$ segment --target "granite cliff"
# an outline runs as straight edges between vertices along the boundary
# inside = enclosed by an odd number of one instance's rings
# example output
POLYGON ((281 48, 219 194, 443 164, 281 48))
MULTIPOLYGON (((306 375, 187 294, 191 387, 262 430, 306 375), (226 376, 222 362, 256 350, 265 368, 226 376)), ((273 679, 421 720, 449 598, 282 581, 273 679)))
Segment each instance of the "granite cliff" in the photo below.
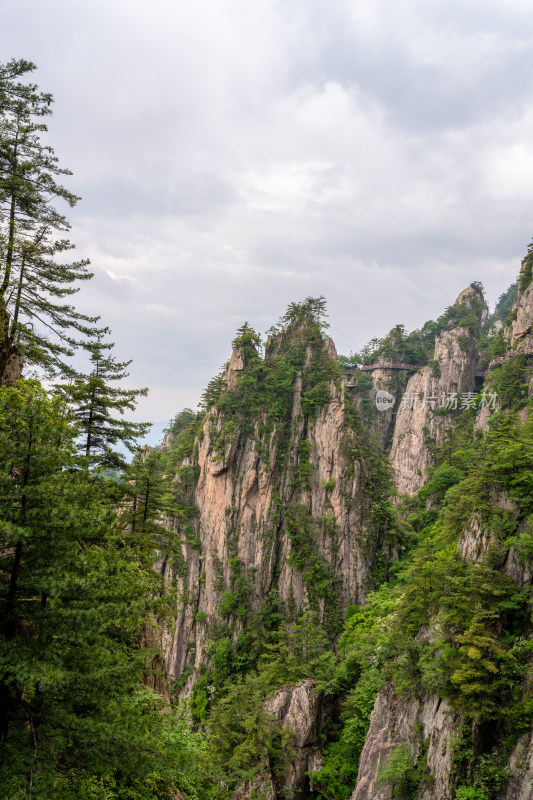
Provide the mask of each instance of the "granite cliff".
POLYGON ((412 495, 426 483, 428 468, 433 463, 432 449, 442 444, 447 428, 454 425, 454 414, 461 405, 462 399, 469 393, 474 394, 479 356, 477 345, 480 332, 480 321, 485 308, 479 294, 469 286, 458 297, 453 307, 462 321, 450 320, 449 327, 436 336, 434 354, 431 364, 418 370, 408 381, 403 400, 397 412, 390 456, 399 493, 412 495))
MULTIPOLYGON (((502 725, 500 709, 493 708, 484 721, 474 702, 468 709, 450 701, 450 687, 433 694, 426 689, 398 689, 388 681, 377 695, 359 765, 359 775, 351 800, 388 800, 395 796, 432 800, 452 800, 456 798, 533 799, 532 763, 533 753, 531 722, 520 721, 525 729, 494 736, 495 726, 502 725), (397 775, 397 782, 379 780, 392 754, 404 751, 408 753, 410 774, 418 774, 408 789, 397 775), (460 743, 465 742, 465 723, 468 727, 469 758, 461 757, 460 743)), ((531 537, 529 507, 523 491, 515 489, 507 471, 485 470, 485 481, 456 535, 456 557, 462 568, 483 573, 485 579, 498 580, 509 591, 510 582, 515 587, 514 596, 530 597, 533 580, 533 562, 525 544, 531 537)), ((531 292, 531 264, 527 258, 522 264, 518 296, 504 330, 502 325, 494 325, 489 333, 505 342, 500 356, 493 360, 485 381, 484 392, 506 387, 510 380, 516 394, 500 395, 494 408, 480 407, 470 428, 472 436, 488 435, 495 454, 498 426, 523 423, 522 438, 508 436, 522 456, 530 449, 529 401, 533 379, 533 368, 520 353, 529 353, 533 319, 533 296, 531 292)), ((398 411, 391 454, 398 489, 412 495, 425 484, 435 459, 426 443, 430 432, 438 446, 447 425, 453 429, 451 414, 437 418, 426 408, 415 413, 410 409, 398 411)), ((476 346, 476 336, 467 336, 460 326, 436 338, 434 359, 439 361, 439 377, 432 375, 428 366, 411 378, 406 391, 436 394, 451 385, 461 393, 473 390, 483 355, 476 346)), ((499 627, 486 626, 484 639, 474 637, 471 624, 469 648, 465 648, 471 674, 478 680, 483 671, 478 666, 482 658, 489 656, 489 634, 494 636, 499 627)), ((418 637, 444 645, 441 627, 446 608, 446 600, 432 606, 428 627, 420 630, 418 637)), ((529 702, 529 660, 526 656, 522 672, 522 687, 515 686, 522 703, 529 702)), ((528 475, 530 467, 518 458, 509 468, 528 475)), ((482 687, 471 684, 469 691, 477 696, 481 711, 482 687)), ((498 674, 503 665, 486 661, 490 674, 498 674)), ((525 639, 532 635, 529 619, 524 620, 525 639)), ((470 292, 463 292, 455 304, 469 300, 470 292)), ((449 503, 448 519, 455 513, 452 499, 449 503)), ((430 491, 424 497, 425 503, 432 503, 430 491)), ((436 648, 432 649, 437 659, 442 653, 436 648)), ((498 625, 506 624, 500 615, 498 625)))
POLYGON ((171 522, 182 541, 184 570, 178 577, 179 595, 177 621, 166 642, 167 669, 172 680, 190 674, 183 690, 187 694, 209 659, 205 653, 222 628, 234 644, 247 635, 251 619, 259 620, 275 605, 288 618, 310 609, 333 632, 348 604, 361 603, 372 586, 372 571, 377 558, 388 557, 395 544, 395 533, 390 524, 385 531, 389 474, 378 446, 366 441, 355 406, 345 398, 342 373, 337 366, 335 346, 321 331, 312 314, 304 308, 268 341, 264 357, 258 351, 251 332, 242 328, 227 365, 213 386, 204 415, 192 437, 188 454, 176 465, 176 488, 184 511, 171 522))
POLYGON ((522 264, 518 295, 511 314, 489 317, 479 284, 466 288, 438 320, 409 335, 399 326, 345 373, 339 368, 334 343, 323 332, 321 300, 292 305, 261 351, 258 335, 246 325, 239 330, 229 362, 206 391, 204 409, 185 431, 167 440, 179 510, 168 520, 181 544, 181 561, 162 561, 162 571, 176 577, 178 588, 176 622, 164 632, 166 670, 177 695, 192 702, 194 720, 217 733, 229 705, 252 702, 268 733, 251 748, 240 714, 238 748, 249 747, 251 772, 232 766, 233 798, 304 798, 384 800, 395 797, 422 800, 503 800, 532 798, 533 716, 519 707, 528 696, 531 625, 526 610, 533 581, 529 504, 531 367, 529 363, 533 317, 530 260, 522 264), (388 405, 376 409, 376 393, 386 392, 388 405), (283 760, 274 742, 285 742, 286 756, 283 760))

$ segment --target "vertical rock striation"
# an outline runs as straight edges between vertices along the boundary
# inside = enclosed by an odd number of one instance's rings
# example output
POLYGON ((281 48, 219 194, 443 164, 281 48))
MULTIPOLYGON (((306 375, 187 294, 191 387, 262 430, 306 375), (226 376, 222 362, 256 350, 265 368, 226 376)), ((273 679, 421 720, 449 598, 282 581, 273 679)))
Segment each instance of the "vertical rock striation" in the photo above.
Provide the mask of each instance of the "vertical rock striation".
POLYGON ((309 790, 309 780, 307 772, 321 768, 320 737, 328 728, 331 720, 332 710, 331 705, 326 702, 322 691, 318 690, 314 681, 305 680, 292 687, 282 687, 267 702, 266 709, 270 714, 282 722, 290 734, 289 745, 291 756, 283 775, 277 778, 273 777, 272 782, 277 786, 278 794, 283 797, 299 796, 304 798, 309 790))
MULTIPOLYGON (((239 414, 229 415, 222 402, 209 408, 190 455, 178 465, 176 486, 187 512, 172 522, 182 541, 184 570, 178 577, 179 595, 176 624, 167 637, 166 656, 169 675, 174 678, 190 672, 187 692, 206 659, 205 648, 216 629, 228 628, 234 643, 245 630, 244 617, 260 619, 270 601, 280 602, 286 613, 297 614, 310 608, 330 624, 349 603, 361 603, 367 591, 374 555, 385 546, 379 524, 372 521, 368 482, 362 454, 365 443, 357 439, 350 421, 357 410, 346 408, 342 377, 336 365, 336 352, 332 339, 314 336, 301 324, 278 334, 267 346, 264 363, 238 340, 217 388, 224 402, 239 402, 247 391, 252 393, 239 414), (258 407, 256 414, 248 413, 254 402, 253 382, 258 373, 267 388, 282 381, 286 416, 272 422, 275 409, 258 407), (291 374, 287 365, 296 365, 291 374)), ((271 391, 273 405, 280 399, 271 391)))
POLYGON ((453 795, 449 784, 452 765, 453 742, 458 718, 444 701, 435 695, 420 699, 413 696, 401 697, 396 694, 394 684, 388 684, 379 691, 371 717, 369 730, 360 760, 357 785, 352 796, 352 800, 390 800, 392 796, 391 786, 379 785, 379 773, 396 747, 407 744, 412 752, 412 764, 421 758, 426 760, 427 769, 426 778, 416 796, 418 800, 452 800, 453 795))
POLYGON ((388 450, 391 444, 395 423, 396 415, 402 396, 406 389, 409 378, 415 370, 399 370, 395 368, 395 362, 403 360, 400 354, 396 359, 392 358, 379 357, 373 370, 369 373, 359 373, 358 378, 364 384, 353 395, 353 400, 363 413, 364 419, 370 433, 384 450, 388 450), (388 392, 394 399, 394 403, 388 408, 378 410, 376 406, 376 396, 379 391, 388 392))
POLYGON ((518 294, 516 302, 513 307, 510 322, 506 329, 506 335, 512 347, 517 347, 522 350, 529 349, 533 346, 533 292, 532 269, 532 260, 530 255, 523 260, 518 281, 518 294))
POLYGON ((426 482, 428 468, 433 462, 432 450, 442 442, 445 430, 453 424, 454 405, 461 406, 462 396, 474 391, 476 370, 479 358, 477 343, 480 316, 483 307, 479 294, 470 286, 460 294, 452 308, 457 310, 456 318, 462 319, 460 324, 455 324, 452 315, 449 329, 443 331, 436 337, 433 363, 421 369, 409 379, 406 389, 404 402, 398 407, 390 456, 399 493, 412 495, 426 482), (442 403, 450 403, 449 414, 442 403))
POLYGON ((284 726, 287 738, 286 751, 287 760, 282 768, 271 766, 267 752, 263 757, 262 763, 255 777, 242 783, 232 794, 232 800, 274 800, 278 798, 307 797, 310 790, 310 784, 308 772, 320 769, 321 763, 320 741, 331 722, 332 706, 325 699, 322 691, 318 690, 314 681, 309 679, 300 682, 294 686, 283 686, 269 698, 265 705, 265 711, 284 726))

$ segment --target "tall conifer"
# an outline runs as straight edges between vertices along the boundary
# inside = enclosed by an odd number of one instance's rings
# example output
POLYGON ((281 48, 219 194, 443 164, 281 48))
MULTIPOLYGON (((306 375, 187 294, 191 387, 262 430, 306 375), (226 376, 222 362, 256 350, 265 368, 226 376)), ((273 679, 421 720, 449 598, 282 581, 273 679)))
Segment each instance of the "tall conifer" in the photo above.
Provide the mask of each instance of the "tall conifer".
POLYGON ((21 82, 20 78, 36 68, 31 62, 14 60, 0 67, 0 383, 5 382, 10 362, 23 354, 26 361, 43 366, 51 372, 67 370, 65 359, 81 341, 92 335, 97 317, 90 317, 76 310, 66 299, 78 290, 74 283, 91 278, 86 259, 63 264, 63 255, 74 247, 63 234, 71 228, 66 218, 55 206, 59 199, 72 208, 79 198, 59 183, 58 179, 72 173, 61 167, 53 149, 41 141, 42 134, 48 130, 42 119, 51 113, 52 95, 42 92, 33 84, 21 82))
POLYGON ((89 374, 78 373, 69 383, 60 385, 58 389, 72 409, 80 431, 79 447, 91 466, 96 466, 121 469, 125 467, 124 456, 117 447, 123 446, 132 454, 139 448, 137 441, 149 428, 151 424, 134 422, 124 418, 125 412, 134 410, 138 398, 147 394, 147 388, 135 389, 127 389, 120 385, 128 376, 127 368, 131 362, 119 362, 112 357, 110 352, 115 345, 103 342, 103 335, 99 334, 96 339, 85 347, 90 353, 90 363, 92 368, 89 374))

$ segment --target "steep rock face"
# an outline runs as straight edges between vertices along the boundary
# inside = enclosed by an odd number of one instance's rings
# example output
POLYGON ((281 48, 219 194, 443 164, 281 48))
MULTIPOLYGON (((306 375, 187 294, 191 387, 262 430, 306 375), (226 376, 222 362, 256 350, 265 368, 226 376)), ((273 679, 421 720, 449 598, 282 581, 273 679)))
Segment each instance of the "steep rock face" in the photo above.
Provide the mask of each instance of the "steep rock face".
POLYGON ((513 751, 509 761, 509 767, 511 775, 510 779, 505 789, 498 794, 498 800, 533 800, 533 730, 521 736, 513 751))
POLYGON ((391 800, 391 786, 378 786, 379 770, 385 765, 393 750, 400 745, 409 744, 413 755, 413 763, 419 758, 426 757, 429 778, 420 789, 416 800, 450 800, 453 796, 450 784, 453 736, 456 732, 458 719, 445 702, 434 694, 421 701, 414 697, 399 697, 392 684, 387 684, 379 692, 370 721, 370 727, 360 759, 357 784, 351 800, 391 800), (427 745, 427 753, 423 753, 425 741, 427 745))
POLYGON ((267 755, 265 753, 264 762, 261 768, 253 778, 242 783, 232 794, 232 800, 276 800, 276 791, 268 763, 267 755))
POLYGON ((139 635, 138 646, 149 654, 147 658, 146 671, 143 676, 143 683, 159 695, 163 697, 170 703, 170 693, 162 651, 162 638, 164 634, 162 629, 154 621, 144 623, 139 635))
POLYGON ((531 280, 531 262, 528 256, 522 262, 518 285, 518 295, 517 300, 513 308, 511 326, 507 330, 511 345, 523 349, 530 348, 533 344, 533 283, 531 280))
MULTIPOLYGON (((384 766, 396 746, 406 743, 411 747, 414 763, 419 756, 427 758, 427 779, 423 778, 415 800, 451 800, 454 796, 452 769, 453 741, 459 737, 462 719, 437 695, 421 697, 395 695, 393 684, 387 684, 378 694, 371 717, 369 730, 359 764, 358 782, 351 800, 391 800, 391 786, 378 786, 379 768, 384 766), (422 743, 428 740, 427 755, 423 751, 422 743)), ((520 519, 519 510, 503 490, 494 487, 489 493, 488 501, 493 514, 487 523, 480 511, 475 510, 459 539, 457 548, 461 557, 467 561, 477 562, 485 560, 490 552, 490 563, 508 577, 519 587, 533 585, 533 571, 531 562, 520 556, 515 547, 503 547, 496 528, 489 523, 500 517, 517 523, 516 535, 518 539, 530 529, 528 517, 520 519)), ((533 731, 522 736, 513 751, 508 762, 511 778, 506 788, 497 795, 499 800, 533 800, 533 731)))
MULTIPOLYGON (((458 543, 458 549, 462 558, 473 561, 481 561, 485 559, 489 550, 492 550, 492 560, 503 574, 507 575, 518 587, 533 585, 533 564, 527 558, 521 557, 515 546, 503 547, 499 544, 495 531, 483 523, 480 513, 475 512, 461 536, 458 543)), ((494 491, 491 500, 491 506, 494 512, 507 512, 514 521, 518 523, 516 534, 517 539, 530 530, 529 518, 520 518, 517 508, 504 492, 494 491)))
POLYGON ((265 703, 265 711, 283 724, 289 737, 287 747, 288 760, 282 770, 273 771, 266 754, 258 774, 251 780, 247 781, 237 788, 233 794, 233 800, 253 800, 260 798, 267 800, 274 800, 278 797, 307 797, 309 790, 309 778, 306 773, 321 768, 320 735, 329 727, 332 711, 331 704, 325 701, 323 693, 317 689, 315 681, 307 679, 294 686, 283 686, 265 703))
MULTIPOLYGON (((379 768, 384 766, 396 746, 406 743, 411 747, 414 763, 420 756, 427 759, 427 779, 423 778, 415 800, 452 800, 454 793, 452 774, 453 741, 460 735, 461 718, 437 694, 421 698, 396 695, 392 684, 387 684, 378 694, 371 717, 369 730, 361 756, 357 784, 351 800, 391 800, 391 786, 378 786, 379 768), (423 753, 423 742, 428 743, 427 754, 423 753)), ((462 559, 473 561, 483 561, 490 550, 492 564, 499 558, 498 568, 519 586, 533 586, 533 570, 530 562, 520 557, 515 547, 501 549, 495 531, 484 523, 480 513, 475 511, 460 538, 457 546, 462 559)), ((533 800, 533 731, 522 736, 513 751, 508 762, 511 778, 506 788, 497 795, 498 800, 533 800)), ((496 511, 506 512, 517 519, 517 510, 505 493, 494 490, 490 505, 496 511)), ((516 530, 518 538, 528 525, 528 519, 523 519, 516 530)))
POLYGON ((471 519, 468 527, 463 533, 458 544, 458 549, 462 558, 477 561, 482 560, 490 546, 496 544, 496 538, 494 532, 486 528, 483 524, 480 515, 476 513, 471 519))
MULTIPOLYGON (((175 530, 182 535, 183 558, 187 568, 178 578, 179 594, 176 624, 167 636, 166 657, 169 676, 177 678, 187 670, 191 673, 186 693, 205 659, 205 646, 216 627, 227 626, 234 642, 244 630, 242 616, 260 614, 267 598, 278 598, 292 614, 312 607, 322 619, 328 606, 337 612, 351 602, 362 602, 367 588, 373 556, 382 543, 371 522, 363 472, 354 449, 354 435, 347 421, 342 380, 328 380, 326 400, 311 415, 305 414, 314 390, 306 384, 306 369, 318 359, 325 367, 337 357, 332 340, 326 338, 318 345, 307 344, 301 365, 290 388, 289 419, 285 420, 283 436, 275 426, 268 428, 265 414, 236 426, 225 413, 213 408, 207 414, 192 457, 184 461, 177 474, 195 472, 194 486, 187 490, 192 517, 185 522, 179 517, 174 520, 175 530)), ((245 352, 237 345, 223 376, 224 385, 238 392, 246 365, 245 352)), ((277 353, 271 344, 271 361, 267 361, 269 371, 277 353)))
MULTIPOLYGON (((431 448, 441 443, 446 428, 453 424, 453 418, 455 401, 449 396, 456 395, 458 409, 461 405, 461 395, 474 391, 476 369, 478 361, 477 338, 469 328, 458 326, 442 332, 436 339, 433 365, 424 367, 410 378, 406 388, 405 397, 397 412, 390 456, 398 489, 401 494, 414 494, 426 481, 428 468, 433 462, 431 448), (442 402, 451 402, 450 412, 442 416, 440 411, 442 402)), ((479 301, 479 296, 475 290, 469 287, 458 296, 455 306, 472 306, 479 301)))
POLYGON ((293 687, 282 687, 267 703, 266 710, 273 716, 282 721, 291 733, 290 746, 292 754, 284 775, 273 781, 278 787, 278 793, 282 796, 305 796, 309 786, 308 771, 321 769, 321 753, 318 745, 320 735, 328 726, 331 719, 331 707, 326 703, 322 692, 317 689, 314 681, 306 680, 293 687))
POLYGON ((366 374, 366 380, 367 386, 358 391, 352 392, 354 401, 364 414, 365 422, 375 439, 384 449, 388 449, 392 439, 396 415, 402 396, 406 389, 411 372, 407 370, 400 370, 396 368, 396 362, 402 360, 400 356, 396 359, 380 357, 376 363, 376 368, 366 374), (376 396, 379 391, 388 392, 395 400, 390 407, 378 408, 376 402, 376 396))
MULTIPOLYGON (((358 781, 352 800, 390 800, 391 786, 378 786, 379 765, 384 765, 396 746, 405 743, 411 747, 414 760, 425 757, 420 743, 428 736, 427 764, 428 780, 422 779, 415 800, 451 800, 455 793, 452 769, 452 745, 461 732, 461 719, 442 701, 435 697, 397 697, 390 685, 381 689, 376 701, 365 746, 360 759, 358 781)), ((523 551, 504 543, 506 523, 511 526, 518 541, 528 539, 530 528, 527 518, 520 519, 520 511, 503 490, 495 486, 489 493, 485 509, 475 511, 459 539, 458 550, 463 560, 477 562, 489 558, 490 565, 505 574, 520 588, 533 584, 533 570, 523 551), (487 519, 487 507, 492 510, 487 519)), ((437 445, 442 441, 447 426, 455 423, 452 416, 435 416, 426 408, 415 411, 402 409, 398 411, 391 454, 400 491, 412 494, 424 483, 427 469, 433 460, 425 439, 437 445)), ((431 368, 426 368, 411 379, 406 392, 438 395, 440 391, 473 392, 477 358, 476 341, 460 325, 438 336, 434 356, 439 364, 440 378, 430 374, 431 368)), ((511 778, 507 786, 497 796, 499 800, 533 800, 533 734, 529 731, 520 738, 508 762, 511 778)), ((519 292, 513 323, 508 335, 512 348, 528 352, 533 343, 533 291, 530 284, 519 292)), ((486 432, 491 411, 486 407, 479 410, 474 430, 486 432)), ((525 408, 519 414, 520 421, 525 422, 529 410, 525 408)), ((468 292, 461 297, 468 302, 468 292)))

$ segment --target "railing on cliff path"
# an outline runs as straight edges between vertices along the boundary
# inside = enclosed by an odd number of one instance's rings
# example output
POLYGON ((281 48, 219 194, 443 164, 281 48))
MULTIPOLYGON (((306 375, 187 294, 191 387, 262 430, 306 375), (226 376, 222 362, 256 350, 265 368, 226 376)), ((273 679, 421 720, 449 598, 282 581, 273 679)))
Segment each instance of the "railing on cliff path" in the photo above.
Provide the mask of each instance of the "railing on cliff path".
MULTIPOLYGON (((382 363, 377 363, 369 365, 364 365, 360 367, 355 366, 343 367, 346 375, 345 384, 346 388, 355 388, 356 384, 354 379, 356 372, 371 372, 378 369, 385 370, 402 370, 415 371, 427 365, 423 364, 409 364, 400 362, 382 363)), ((482 378, 486 377, 488 371, 497 367, 508 361, 512 357, 523 355, 533 355, 533 344, 529 344, 522 348, 516 348, 508 351, 502 356, 492 359, 489 363, 486 371, 480 371, 476 372, 476 378, 482 378)))
POLYGON ((369 365, 344 367, 347 378, 351 378, 351 380, 346 380, 345 386, 348 388, 352 388, 356 386, 354 379, 355 372, 370 372, 378 369, 387 370, 402 370, 415 371, 426 365, 420 364, 410 364, 399 362, 392 362, 390 363, 377 363, 369 365))
POLYGON ((522 348, 516 348, 512 350, 507 351, 503 356, 492 359, 489 363, 488 368, 489 370, 501 365, 507 361, 512 357, 522 355, 533 355, 533 344, 529 344, 522 348))

